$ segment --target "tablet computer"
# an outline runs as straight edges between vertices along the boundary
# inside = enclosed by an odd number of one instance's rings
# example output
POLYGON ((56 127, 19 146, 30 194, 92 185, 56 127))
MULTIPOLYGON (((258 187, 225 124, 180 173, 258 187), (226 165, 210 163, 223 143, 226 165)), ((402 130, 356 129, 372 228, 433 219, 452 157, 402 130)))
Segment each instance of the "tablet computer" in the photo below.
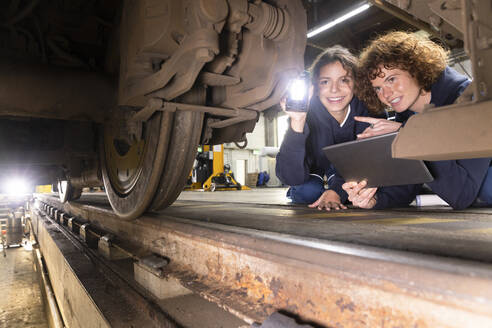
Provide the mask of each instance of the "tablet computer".
POLYGON ((398 132, 337 144, 323 148, 324 153, 340 175, 347 181, 360 181, 365 179, 368 183, 367 187, 376 187, 411 184, 417 184, 430 182, 434 179, 422 160, 397 159, 392 157, 391 147, 392 143, 398 132))

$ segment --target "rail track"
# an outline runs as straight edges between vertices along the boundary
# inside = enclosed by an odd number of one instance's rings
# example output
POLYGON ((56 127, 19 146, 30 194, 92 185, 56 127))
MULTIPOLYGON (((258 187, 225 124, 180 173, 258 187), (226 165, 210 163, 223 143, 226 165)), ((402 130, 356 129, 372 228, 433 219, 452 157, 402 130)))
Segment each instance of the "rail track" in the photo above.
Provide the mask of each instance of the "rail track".
MULTIPOLYGON (((240 320, 229 325, 233 327, 264 321, 271 313, 281 310, 306 322, 323 327, 486 327, 492 325, 492 266, 488 263, 360 245, 303 236, 294 232, 288 234, 227 224, 170 215, 172 211, 161 214, 148 214, 134 221, 122 221, 102 202, 61 203, 52 196, 36 196, 33 220, 34 230, 38 236, 43 227, 58 231, 68 241, 61 243, 76 245, 80 256, 90 258, 90 263, 124 295, 120 298, 125 300, 153 326, 185 326, 173 310, 166 309, 165 303, 180 297, 198 297, 213 303, 240 320)), ((99 310, 111 326, 123 326, 121 321, 111 319, 103 310, 99 310)), ((93 287, 94 295, 90 294, 95 303, 107 304, 99 299, 101 291, 93 287)), ((189 202, 176 205, 201 208, 202 213, 206 205, 189 202)), ((208 212, 213 214, 214 204, 208 204, 208 212)), ((48 260, 48 271, 53 271, 48 260)), ((198 313, 194 320, 200 321, 198 313)), ((43 252, 43 241, 39 241, 43 252)))

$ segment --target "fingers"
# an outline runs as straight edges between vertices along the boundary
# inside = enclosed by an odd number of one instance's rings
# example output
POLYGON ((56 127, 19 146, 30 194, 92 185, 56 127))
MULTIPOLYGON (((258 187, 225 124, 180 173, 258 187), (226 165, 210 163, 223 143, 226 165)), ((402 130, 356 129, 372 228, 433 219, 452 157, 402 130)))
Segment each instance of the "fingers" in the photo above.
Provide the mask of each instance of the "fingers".
POLYGON ((362 208, 369 208, 374 206, 370 206, 371 201, 372 201, 375 194, 377 190, 377 188, 366 188, 363 193, 360 194, 360 197, 358 201, 358 206, 362 208))
POLYGON ((317 207, 319 211, 320 210, 326 209, 326 211, 331 211, 332 209, 336 210, 340 210, 341 208, 340 203, 338 203, 329 201, 321 204, 317 207))
POLYGON ((321 201, 321 196, 318 200, 313 203, 308 205, 308 207, 313 208, 317 207, 320 203, 321 201))
POLYGON ((336 206, 334 202, 326 201, 323 200, 323 196, 321 196, 317 201, 307 206, 310 208, 316 208, 319 210, 323 210, 325 207, 328 211, 332 208, 336 209, 337 206, 336 206))
POLYGON ((281 98, 280 103, 279 103, 281 108, 285 113, 286 109, 286 103, 287 99, 288 98, 285 97, 281 98))
POLYGON ((361 116, 354 116, 354 119, 357 121, 364 122, 372 124, 374 124, 378 123, 381 119, 369 117, 361 116))
POLYGON ((338 195, 333 191, 331 190, 327 190, 320 196, 318 200, 307 206, 311 208, 316 208, 319 210, 324 210, 324 209, 328 211, 334 210, 347 209, 347 207, 340 203, 340 199, 338 195))
POLYGON ((353 189, 353 192, 357 194, 359 194, 360 191, 367 185, 367 181, 365 180, 360 181, 353 189))
POLYGON ((367 184, 367 181, 363 180, 362 182, 356 183, 356 185, 345 191, 347 192, 349 201, 353 202, 351 203, 357 202, 360 196, 361 190, 364 190, 364 188, 367 184))
POLYGON ((348 181, 350 182, 345 182, 342 186, 342 190, 343 188, 346 192, 347 191, 355 187, 356 185, 357 187, 358 182, 354 181, 348 181))
POLYGON ((371 124, 372 129, 376 128, 381 127, 383 126, 388 128, 391 127, 398 127, 398 129, 401 125, 401 123, 384 119, 380 119, 376 118, 359 116, 356 116, 353 118, 357 121, 363 122, 371 124))
POLYGON ((374 197, 377 191, 377 188, 369 188, 367 189, 363 189, 363 191, 359 194, 353 197, 351 201, 353 205, 361 208, 369 209, 375 206, 376 205, 376 201, 374 197))
POLYGON ((383 134, 387 133, 384 129, 374 128, 367 128, 367 129, 362 132, 362 133, 357 135, 358 140, 359 139, 362 139, 372 137, 383 134))
POLYGON ((389 133, 397 131, 400 128, 401 124, 397 122, 393 122, 385 120, 382 120, 384 121, 378 123, 374 123, 372 127, 369 127, 365 129, 362 133, 357 135, 357 139, 361 139, 375 136, 389 133))
POLYGON ((346 209, 348 208, 344 205, 340 203, 336 202, 327 202, 327 203, 322 206, 322 207, 318 206, 318 209, 321 210, 322 210, 324 206, 324 208, 328 211, 329 211, 332 209, 337 210, 346 209))
POLYGON ((375 194, 376 188, 363 188, 359 193, 359 197, 364 199, 369 197, 370 198, 375 194))
POLYGON ((343 189, 347 192, 349 201, 353 201, 357 195, 357 194, 361 187, 360 187, 358 182, 352 181, 348 182, 347 182, 342 185, 342 189, 343 189))
POLYGON ((358 183, 351 181, 352 182, 347 182, 342 185, 342 189, 346 191, 348 195, 348 200, 352 202, 353 205, 362 208, 370 209, 376 205, 376 201, 374 197, 377 191, 377 188, 364 188, 367 186, 367 182, 368 181, 364 180, 358 183))
POLYGON ((321 200, 319 200, 307 206, 310 208, 316 208, 319 210, 323 210, 325 207, 328 211, 332 208, 334 208, 336 207, 331 204, 333 202, 328 202, 321 200))

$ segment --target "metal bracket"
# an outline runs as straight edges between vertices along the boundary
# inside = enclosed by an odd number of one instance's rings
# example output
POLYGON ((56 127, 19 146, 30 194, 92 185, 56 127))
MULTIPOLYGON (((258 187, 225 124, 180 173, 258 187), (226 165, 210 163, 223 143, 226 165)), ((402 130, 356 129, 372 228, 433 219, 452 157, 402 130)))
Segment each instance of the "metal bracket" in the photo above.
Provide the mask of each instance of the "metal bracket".
POLYGON ((97 248, 98 242, 98 238, 94 237, 96 236, 91 235, 90 229, 90 225, 89 223, 85 223, 80 226, 79 235, 84 242, 90 247, 93 248, 97 248))
POLYGON ((171 102, 166 102, 159 98, 150 98, 147 105, 134 115, 130 120, 133 122, 145 122, 157 111, 166 111, 175 112, 176 110, 180 110, 200 112, 209 113, 218 116, 228 117, 228 119, 215 122, 209 125, 212 128, 221 128, 245 121, 257 119, 258 115, 257 111, 235 108, 237 109, 231 109, 215 107, 195 105, 171 102))
POLYGON ((66 213, 61 213, 60 216, 60 220, 59 220, 61 225, 67 226, 69 217, 70 216, 66 213))
POLYGON ((56 209, 53 212, 53 217, 55 221, 59 223, 60 222, 60 218, 59 213, 60 215, 60 210, 56 209))
POLYGON ((139 259, 138 264, 143 268, 149 272, 160 278, 164 277, 163 276, 163 271, 162 269, 170 263, 170 259, 165 258, 154 254, 149 256, 145 257, 139 259))
POLYGON ((77 234, 79 233, 79 227, 76 223, 75 225, 76 219, 77 218, 72 217, 70 218, 68 218, 68 222, 67 225, 70 231, 71 231, 77 234))

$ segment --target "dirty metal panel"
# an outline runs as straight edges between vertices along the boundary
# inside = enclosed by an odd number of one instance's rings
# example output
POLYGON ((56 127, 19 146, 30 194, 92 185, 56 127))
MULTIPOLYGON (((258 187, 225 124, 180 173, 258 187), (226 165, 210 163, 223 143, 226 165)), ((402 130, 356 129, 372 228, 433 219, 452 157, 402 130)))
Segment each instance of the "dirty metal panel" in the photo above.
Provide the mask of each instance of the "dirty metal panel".
POLYGON ((395 139, 392 146, 393 157, 398 158, 433 160, 446 160, 467 158, 492 157, 492 131, 490 123, 492 122, 492 101, 487 101, 474 104, 469 104, 465 106, 451 106, 432 109, 422 114, 414 115, 410 118, 395 139))

